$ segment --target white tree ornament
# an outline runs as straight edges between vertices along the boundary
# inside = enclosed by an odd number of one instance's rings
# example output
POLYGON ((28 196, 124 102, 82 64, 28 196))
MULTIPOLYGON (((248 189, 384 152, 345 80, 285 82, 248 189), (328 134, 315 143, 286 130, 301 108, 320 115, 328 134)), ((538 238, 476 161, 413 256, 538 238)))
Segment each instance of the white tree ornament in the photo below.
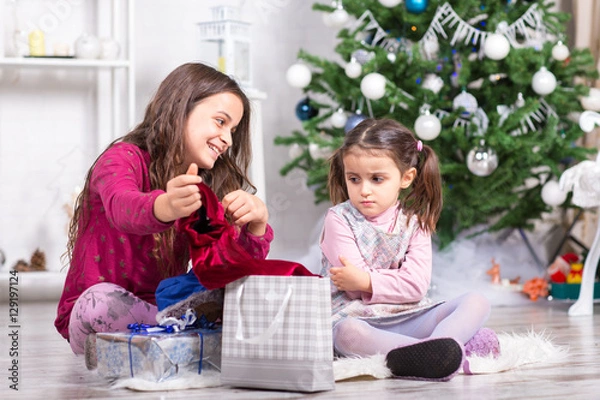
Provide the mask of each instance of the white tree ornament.
POLYGON ((560 41, 552 48, 552 56, 555 60, 559 61, 563 61, 567 59, 569 57, 570 53, 570 52, 567 46, 565 45, 560 41))
POLYGON ((491 148, 486 146, 482 141, 480 145, 470 150, 467 156, 467 167, 473 174, 480 177, 484 177, 488 176, 494 172, 498 166, 498 157, 496 152, 491 148))
POLYGON ((369 99, 373 100, 377 100, 382 98, 385 94, 386 78, 382 75, 378 73, 375 72, 367 74, 362 80, 360 86, 362 94, 369 99))
POLYGON ((328 27, 332 27, 331 17, 331 13, 326 12, 322 14, 322 20, 325 26, 328 27))
POLYGON ((379 3, 385 7, 390 8, 394 7, 400 4, 404 0, 379 0, 379 3))
POLYGON ((336 28, 340 28, 344 26, 349 19, 349 15, 347 11, 343 7, 340 1, 338 5, 337 9, 332 12, 329 19, 330 26, 336 28))
POLYGON ((554 180, 550 180, 543 185, 541 192, 541 196, 544 203, 550 206, 558 206, 564 203, 567 198, 568 192, 562 190, 560 187, 558 182, 554 180))
POLYGON ((546 95, 552 93, 555 89, 557 85, 557 81, 556 78, 552 72, 548 71, 546 67, 541 67, 533 76, 532 83, 532 87, 534 91, 540 95, 546 95))
POLYGON ((484 52, 485 56, 493 60, 500 60, 505 58, 508 54, 510 50, 510 44, 504 35, 497 33, 488 36, 485 41, 484 48, 484 52))
POLYGON ((312 78, 312 73, 309 68, 305 65, 301 63, 296 63, 289 67, 286 73, 286 78, 289 85, 293 87, 299 88, 303 88, 307 86, 310 82, 312 78))
POLYGON ((463 90, 462 92, 453 99, 453 109, 456 110, 460 109, 461 107, 465 109, 464 110, 461 115, 465 117, 469 117, 476 111, 478 107, 478 103, 476 98, 471 94, 463 90))
POLYGON ((419 116, 416 120, 414 125, 415 133, 420 139, 429 141, 434 139, 438 137, 441 131, 441 123, 439 119, 434 115, 430 114, 428 110, 424 114, 419 116))
POLYGON ((345 74, 350 78, 355 79, 353 78, 358 78, 362 73, 362 65, 353 58, 352 58, 350 62, 345 66, 345 74))
POLYGON ((444 82, 442 78, 435 74, 431 73, 426 75, 423 81, 422 86, 424 89, 427 89, 431 91, 436 94, 441 90, 444 85, 444 82))
POLYGON ((342 107, 335 112, 331 115, 330 120, 331 124, 336 128, 343 128, 347 122, 348 118, 342 107))

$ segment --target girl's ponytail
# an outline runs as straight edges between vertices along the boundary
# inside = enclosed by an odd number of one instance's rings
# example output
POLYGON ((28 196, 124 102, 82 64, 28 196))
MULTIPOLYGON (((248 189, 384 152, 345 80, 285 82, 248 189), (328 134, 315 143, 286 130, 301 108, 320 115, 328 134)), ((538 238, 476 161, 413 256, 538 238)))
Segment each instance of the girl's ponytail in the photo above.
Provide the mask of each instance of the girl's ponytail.
POLYGON ((435 232, 436 225, 441 213, 443 201, 442 198, 442 188, 438 157, 431 147, 418 140, 415 145, 415 151, 418 152, 417 174, 412 184, 412 189, 403 202, 403 209, 408 214, 417 214, 421 228, 431 232, 435 232))

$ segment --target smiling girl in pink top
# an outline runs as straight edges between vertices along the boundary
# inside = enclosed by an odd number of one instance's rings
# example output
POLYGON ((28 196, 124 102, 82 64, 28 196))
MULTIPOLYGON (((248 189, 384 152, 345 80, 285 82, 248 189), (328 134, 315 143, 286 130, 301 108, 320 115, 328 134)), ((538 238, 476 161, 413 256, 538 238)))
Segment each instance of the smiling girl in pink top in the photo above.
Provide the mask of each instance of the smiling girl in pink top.
POLYGON ((499 355, 498 339, 494 332, 482 327, 489 315, 490 303, 481 294, 469 293, 450 301, 435 304, 426 297, 432 274, 432 236, 442 208, 442 188, 437 156, 431 148, 415 138, 412 132, 397 122, 389 119, 366 119, 347 134, 343 145, 332 156, 329 177, 330 197, 335 205, 327 213, 320 245, 323 254, 321 275, 330 276, 332 284, 333 339, 336 352, 341 356, 360 357, 385 353, 388 366, 395 377, 448 381, 462 368, 469 373, 465 355, 499 355))
POLYGON ((96 160, 87 174, 84 189, 77 201, 74 217, 71 222, 67 250, 69 269, 54 325, 60 334, 69 341, 74 354, 83 354, 85 342, 95 338, 94 332, 126 331, 128 324, 133 322, 155 324, 157 311, 155 292, 160 281, 165 278, 185 273, 190 259, 187 238, 176 230, 177 221, 192 214, 203 205, 197 184, 205 182, 219 198, 232 223, 240 228, 236 239, 254 258, 265 259, 273 234, 267 223, 268 213, 265 204, 253 194, 254 188, 246 176, 250 160, 250 105, 247 97, 232 78, 208 66, 197 63, 188 63, 178 67, 165 78, 147 107, 143 121, 128 134, 112 143, 96 160))

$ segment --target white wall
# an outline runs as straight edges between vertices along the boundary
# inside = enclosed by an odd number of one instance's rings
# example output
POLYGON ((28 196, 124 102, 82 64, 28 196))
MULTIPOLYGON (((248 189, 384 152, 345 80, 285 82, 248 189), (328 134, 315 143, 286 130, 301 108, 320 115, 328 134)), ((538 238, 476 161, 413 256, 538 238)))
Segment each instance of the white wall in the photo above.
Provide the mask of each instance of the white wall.
MULTIPOLYGON (((136 2, 136 122, 141 119, 145 107, 160 81, 174 68, 184 62, 202 59, 197 41, 195 23, 210 20, 210 7, 221 4, 241 5, 243 19, 252 23, 254 87, 268 95, 263 104, 263 118, 267 195, 272 224, 276 234, 271 253, 272 258, 296 259, 306 254, 315 237, 319 221, 328 205, 314 206, 312 192, 305 187, 301 176, 281 177, 278 171, 289 160, 287 147, 273 146, 274 137, 302 128, 293 111, 303 92, 286 84, 285 71, 294 61, 299 47, 329 58, 334 57, 335 32, 324 26, 320 15, 312 10, 312 1, 298 0, 195 1, 191 0, 146 0, 136 2)), ((106 140, 105 135, 97 130, 95 95, 95 72, 83 70, 50 70, 2 68, 0 74, 0 246, 7 256, 6 270, 19 259, 29 260, 31 253, 38 247, 46 252, 49 270, 61 269, 59 258, 64 250, 68 218, 64 208, 70 203, 73 191, 82 184, 87 169, 106 140)), ((92 2, 77 0, 30 0, 20 3, 20 21, 27 26, 44 23, 49 15, 59 16, 58 23, 46 37, 47 41, 58 40, 72 43, 83 31, 96 32, 95 19, 96 8, 92 2)), ((10 32, 12 17, 5 2, 4 14, 0 16, 0 27, 10 32)))

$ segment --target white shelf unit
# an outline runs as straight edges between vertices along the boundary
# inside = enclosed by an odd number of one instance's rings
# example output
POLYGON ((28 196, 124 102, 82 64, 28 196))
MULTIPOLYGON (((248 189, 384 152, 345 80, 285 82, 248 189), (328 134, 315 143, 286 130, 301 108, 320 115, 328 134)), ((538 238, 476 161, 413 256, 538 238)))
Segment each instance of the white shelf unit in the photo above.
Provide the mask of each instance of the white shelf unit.
MULTIPOLYGON (((39 57, 5 57, 0 53, 0 70, 9 69, 23 69, 56 70, 85 69, 96 73, 96 107, 97 121, 108 121, 103 129, 98 128, 96 133, 99 153, 111 141, 124 134, 135 125, 135 54, 134 31, 135 0, 96 0, 94 14, 97 18, 97 26, 104 29, 104 35, 109 35, 118 41, 121 47, 120 57, 116 60, 39 57), (123 92, 126 93, 126 114, 123 118, 122 109, 123 92), (108 99, 110 107, 103 107, 103 99, 108 99), (107 119, 105 115, 107 111, 110 115, 107 119), (123 74, 117 73, 126 70, 123 74)), ((65 271, 46 271, 44 272, 27 272, 19 273, 20 289, 23 295, 19 298, 24 301, 55 301, 59 298, 66 275, 65 271)), ((8 287, 9 274, 6 270, 0 271, 0 285, 4 288, 8 287)), ((8 301, 7 293, 1 290, 0 303, 8 301)), ((88 7, 93 7, 94 2, 90 2, 88 7)))
POLYGON ((135 79, 134 24, 135 0, 97 0, 95 14, 97 18, 98 27, 110 27, 108 34, 120 43, 121 47, 120 58, 115 60, 64 58, 42 57, 0 57, 0 69, 8 68, 67 69, 77 68, 82 69, 95 70, 97 74, 96 86, 96 102, 98 121, 105 121, 101 98, 107 93, 110 100, 110 126, 108 136, 98 129, 98 151, 103 150, 106 144, 116 138, 123 135, 134 126, 135 118, 135 79), (125 91, 127 99, 126 115, 124 119, 127 126, 123 126, 121 87, 125 91), (117 72, 121 69, 125 69, 124 80, 117 72), (125 21, 125 28, 120 22, 125 21))
POLYGON ((129 68, 130 64, 129 60, 100 60, 88 59, 66 58, 55 58, 47 57, 43 58, 13 57, 6 57, 4 58, 0 58, 0 66, 11 66, 23 68, 24 67, 29 67, 33 68, 38 67, 75 68, 129 68))

